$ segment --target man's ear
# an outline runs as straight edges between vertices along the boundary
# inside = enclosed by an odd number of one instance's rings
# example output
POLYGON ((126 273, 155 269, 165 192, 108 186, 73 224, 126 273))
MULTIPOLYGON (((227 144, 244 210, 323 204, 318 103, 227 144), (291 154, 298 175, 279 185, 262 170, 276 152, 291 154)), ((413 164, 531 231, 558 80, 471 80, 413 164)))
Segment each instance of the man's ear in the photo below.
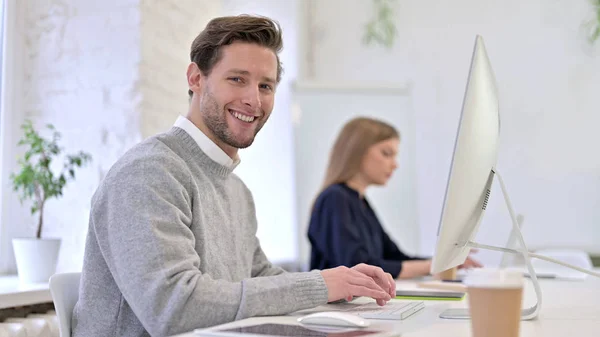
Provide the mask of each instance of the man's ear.
POLYGON ((188 66, 187 70, 187 74, 188 88, 195 94, 200 94, 204 78, 202 73, 198 66, 195 62, 191 62, 188 66))

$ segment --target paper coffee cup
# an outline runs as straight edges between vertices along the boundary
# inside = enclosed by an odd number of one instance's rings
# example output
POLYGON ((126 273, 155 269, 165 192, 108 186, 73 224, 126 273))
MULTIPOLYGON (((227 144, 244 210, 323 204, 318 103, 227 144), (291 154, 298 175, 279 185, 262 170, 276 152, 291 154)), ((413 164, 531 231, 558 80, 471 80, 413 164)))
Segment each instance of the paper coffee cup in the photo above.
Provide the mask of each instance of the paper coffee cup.
POLYGON ((454 267, 441 272, 435 275, 435 278, 441 280, 456 280, 457 278, 457 267, 454 267))
POLYGON ((523 285, 523 275, 520 271, 509 270, 480 269, 470 272, 463 282, 467 287, 468 298, 472 332, 473 337, 518 337, 520 328, 523 285))

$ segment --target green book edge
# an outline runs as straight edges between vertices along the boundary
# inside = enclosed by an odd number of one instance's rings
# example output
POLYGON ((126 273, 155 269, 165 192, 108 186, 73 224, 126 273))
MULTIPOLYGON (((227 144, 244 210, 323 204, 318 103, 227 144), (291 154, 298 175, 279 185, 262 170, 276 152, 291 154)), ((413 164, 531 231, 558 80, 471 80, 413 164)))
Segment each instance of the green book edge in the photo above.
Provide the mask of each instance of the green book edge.
POLYGON ((416 300, 426 300, 447 301, 460 301, 465 297, 463 296, 459 298, 439 297, 421 296, 398 296, 394 297, 397 299, 416 300))

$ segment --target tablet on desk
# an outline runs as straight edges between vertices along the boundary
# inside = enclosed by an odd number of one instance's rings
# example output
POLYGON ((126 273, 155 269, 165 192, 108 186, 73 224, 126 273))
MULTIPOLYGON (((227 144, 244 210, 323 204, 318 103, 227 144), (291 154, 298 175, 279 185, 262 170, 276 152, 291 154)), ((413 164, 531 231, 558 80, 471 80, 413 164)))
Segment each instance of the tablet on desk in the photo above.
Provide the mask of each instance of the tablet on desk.
POLYGON ((282 337, 295 336, 300 337, 304 336, 325 337, 351 337, 368 336, 382 333, 382 331, 359 329, 340 328, 316 329, 309 328, 299 325, 277 324, 268 323, 241 327, 210 330, 197 329, 193 332, 199 336, 230 337, 254 337, 277 336, 282 337))

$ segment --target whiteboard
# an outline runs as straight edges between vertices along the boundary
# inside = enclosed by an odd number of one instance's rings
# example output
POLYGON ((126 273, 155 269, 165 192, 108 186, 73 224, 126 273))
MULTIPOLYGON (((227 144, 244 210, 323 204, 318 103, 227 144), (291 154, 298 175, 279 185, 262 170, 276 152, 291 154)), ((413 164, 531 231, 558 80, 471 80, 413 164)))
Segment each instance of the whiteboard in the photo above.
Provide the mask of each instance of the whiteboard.
POLYGON ((367 191, 367 197, 387 232, 403 251, 413 254, 419 250, 419 234, 416 191, 415 122, 411 100, 411 86, 406 86, 337 84, 298 82, 293 87, 293 105, 295 164, 299 249, 299 259, 302 266, 308 269, 310 258, 310 244, 307 237, 310 209, 323 181, 330 150, 339 132, 345 123, 353 117, 362 116, 377 118, 387 122, 397 128, 401 135, 400 151, 398 157, 398 168, 386 186, 380 187, 370 187, 367 191))

